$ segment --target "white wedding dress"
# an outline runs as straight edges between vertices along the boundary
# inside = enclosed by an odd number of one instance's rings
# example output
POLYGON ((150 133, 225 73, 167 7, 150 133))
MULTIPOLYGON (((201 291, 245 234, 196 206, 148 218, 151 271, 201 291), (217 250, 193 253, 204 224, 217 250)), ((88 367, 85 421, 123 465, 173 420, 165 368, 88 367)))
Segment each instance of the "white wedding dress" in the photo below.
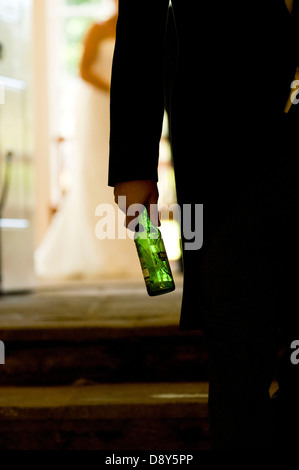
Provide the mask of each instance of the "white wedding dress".
MULTIPOLYGON (((141 270, 134 241, 128 236, 129 232, 123 227, 124 216, 118 209, 114 201, 113 188, 107 186, 108 174, 109 134, 109 112, 110 100, 109 93, 100 90, 82 80, 80 86, 77 98, 77 110, 74 140, 74 156, 73 181, 71 189, 67 195, 61 208, 54 216, 51 224, 41 244, 35 252, 35 268, 37 276, 43 278, 98 278, 132 276, 141 276, 141 270), (116 239, 99 239, 99 222, 104 226, 105 211, 101 213, 95 209, 101 204, 111 204, 109 224, 111 234, 115 223, 116 239), (117 239, 118 225, 128 234, 126 239, 117 239)), ((107 39, 99 45, 98 56, 93 68, 110 81, 114 44, 114 39, 107 39)))

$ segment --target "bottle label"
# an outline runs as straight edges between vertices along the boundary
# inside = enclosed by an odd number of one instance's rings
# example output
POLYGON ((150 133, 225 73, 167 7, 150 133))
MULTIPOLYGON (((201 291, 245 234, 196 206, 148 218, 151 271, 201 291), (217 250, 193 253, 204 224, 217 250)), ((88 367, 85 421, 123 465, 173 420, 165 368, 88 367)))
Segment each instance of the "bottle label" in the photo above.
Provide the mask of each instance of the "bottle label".
POLYGON ((162 251, 157 253, 158 258, 162 261, 164 261, 168 259, 167 256, 166 252, 162 251))
POLYGON ((149 280, 150 277, 149 270, 146 268, 142 270, 143 274, 145 280, 149 280))

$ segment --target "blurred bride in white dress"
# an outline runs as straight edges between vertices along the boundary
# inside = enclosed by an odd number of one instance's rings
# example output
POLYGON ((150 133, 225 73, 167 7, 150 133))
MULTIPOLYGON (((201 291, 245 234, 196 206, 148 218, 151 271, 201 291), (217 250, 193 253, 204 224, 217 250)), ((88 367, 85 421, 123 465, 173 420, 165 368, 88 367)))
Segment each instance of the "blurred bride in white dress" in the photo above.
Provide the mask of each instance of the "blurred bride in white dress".
POLYGON ((66 196, 62 207, 54 216, 51 224, 41 244, 35 252, 35 269, 38 276, 44 278, 94 278, 112 276, 122 276, 140 274, 140 267, 133 239, 99 239, 96 234, 96 226, 100 219, 95 215, 98 204, 112 204, 117 217, 121 217, 114 202, 113 189, 107 186, 108 175, 109 129, 110 83, 117 17, 117 4, 115 0, 116 11, 114 16, 102 23, 93 24, 86 37, 80 68, 81 81, 77 101, 74 141, 74 163, 72 188, 66 196))

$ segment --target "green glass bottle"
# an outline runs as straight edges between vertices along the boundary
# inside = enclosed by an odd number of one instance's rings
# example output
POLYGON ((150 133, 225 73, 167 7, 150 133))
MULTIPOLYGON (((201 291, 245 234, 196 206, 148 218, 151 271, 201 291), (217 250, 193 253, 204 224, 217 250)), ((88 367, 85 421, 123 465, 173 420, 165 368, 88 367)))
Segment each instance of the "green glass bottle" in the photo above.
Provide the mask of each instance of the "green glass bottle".
POLYGON ((146 209, 145 209, 139 214, 138 221, 138 229, 135 233, 134 239, 138 254, 145 282, 148 294, 151 296, 155 296, 167 293, 174 290, 175 286, 169 262, 160 230, 155 226, 151 222, 146 209))

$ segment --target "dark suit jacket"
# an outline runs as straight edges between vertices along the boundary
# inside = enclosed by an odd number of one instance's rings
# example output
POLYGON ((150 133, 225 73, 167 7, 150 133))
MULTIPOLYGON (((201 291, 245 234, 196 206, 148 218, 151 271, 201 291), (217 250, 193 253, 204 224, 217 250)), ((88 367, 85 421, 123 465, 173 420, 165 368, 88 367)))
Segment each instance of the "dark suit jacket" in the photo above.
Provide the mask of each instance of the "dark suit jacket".
POLYGON ((221 0, 194 3, 183 0, 171 0, 176 29, 176 37, 168 38, 166 53, 169 58, 169 44, 175 45, 177 54, 175 78, 165 72, 165 62, 174 65, 173 55, 170 62, 165 61, 165 35, 170 24, 169 0, 120 0, 111 89, 111 120, 109 186, 121 181, 149 179, 157 180, 159 145, 164 108, 165 82, 170 112, 170 129, 179 205, 204 203, 204 246, 198 251, 184 251, 184 291, 180 329, 196 329, 202 327, 201 300, 204 296, 197 275, 203 253, 219 228, 234 206, 244 195, 253 190, 255 182, 265 176, 274 163, 273 157, 283 158, 281 151, 286 143, 291 126, 283 110, 295 75, 298 53, 294 22, 282 0, 275 0, 259 2, 245 1, 234 3, 221 0))

